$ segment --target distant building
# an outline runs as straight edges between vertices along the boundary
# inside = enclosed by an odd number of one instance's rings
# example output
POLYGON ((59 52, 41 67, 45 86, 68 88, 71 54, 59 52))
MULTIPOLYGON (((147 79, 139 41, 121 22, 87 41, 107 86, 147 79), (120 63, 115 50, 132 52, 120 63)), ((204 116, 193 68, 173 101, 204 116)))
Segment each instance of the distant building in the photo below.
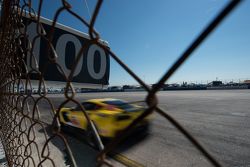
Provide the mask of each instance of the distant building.
POLYGON ((112 91, 122 91, 122 87, 120 86, 112 86, 107 88, 109 89, 107 90, 112 91))
POLYGON ((122 89, 124 90, 126 89, 130 89, 134 88, 130 85, 123 85, 122 89))
POLYGON ((207 85, 211 86, 221 86, 223 84, 222 81, 213 81, 207 85))
POLYGON ((250 80, 246 80, 242 83, 249 85, 250 85, 250 80))

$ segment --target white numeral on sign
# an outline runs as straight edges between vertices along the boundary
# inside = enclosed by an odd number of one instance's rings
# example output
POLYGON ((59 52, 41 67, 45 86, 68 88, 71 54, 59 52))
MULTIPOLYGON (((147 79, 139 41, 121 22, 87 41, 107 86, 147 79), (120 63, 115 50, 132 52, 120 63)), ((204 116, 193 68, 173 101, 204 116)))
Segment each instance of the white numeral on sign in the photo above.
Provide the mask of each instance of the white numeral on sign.
MULTIPOLYGON (((58 39, 56 44, 56 48, 55 48, 58 55, 58 59, 57 60, 59 64, 60 64, 64 71, 67 77, 70 74, 71 70, 70 70, 66 67, 65 56, 66 51, 66 47, 68 43, 68 42, 72 42, 74 44, 75 50, 75 54, 78 54, 81 48, 81 44, 79 40, 74 36, 70 34, 62 34, 58 39)), ((81 72, 83 61, 83 57, 82 55, 78 63, 74 73, 73 77, 77 76, 81 72)), ((77 55, 74 55, 76 59, 76 57, 77 55)), ((58 70, 60 71, 59 68, 58 70)))
POLYGON ((87 68, 89 73, 92 78, 96 79, 100 79, 104 77, 106 70, 107 61, 106 60, 106 56, 104 50, 95 44, 94 44, 90 46, 88 51, 87 58, 87 68), (96 52, 97 52, 101 53, 99 55, 101 60, 100 64, 100 68, 99 72, 96 72, 94 69, 94 56, 96 52))

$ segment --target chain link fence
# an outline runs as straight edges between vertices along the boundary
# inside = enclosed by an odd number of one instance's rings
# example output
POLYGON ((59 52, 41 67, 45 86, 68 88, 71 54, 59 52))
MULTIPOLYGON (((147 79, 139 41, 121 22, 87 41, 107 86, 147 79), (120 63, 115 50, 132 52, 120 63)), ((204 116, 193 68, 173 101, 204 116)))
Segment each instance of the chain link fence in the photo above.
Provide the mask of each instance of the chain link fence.
POLYGON ((130 132, 144 118, 153 112, 158 113, 178 129, 208 160, 213 166, 221 166, 221 164, 181 125, 170 115, 158 106, 157 92, 161 89, 164 84, 174 73, 190 56, 193 52, 222 21, 241 1, 237 0, 232 0, 202 32, 188 48, 166 72, 162 78, 151 88, 128 67, 114 52, 100 41, 100 34, 98 34, 94 27, 96 19, 102 6, 103 0, 98 0, 89 23, 82 17, 76 14, 71 8, 70 4, 65 0, 61 0, 61 7, 55 11, 54 16, 53 23, 49 32, 45 32, 40 20, 41 10, 43 6, 43 1, 39 0, 39 6, 36 12, 32 5, 32 0, 24 0, 22 3, 17 0, 3 0, 1 18, 0 64, 1 68, 0 73, 0 136, 5 152, 7 161, 9 166, 60 166, 62 162, 68 161, 69 166, 77 166, 67 139, 62 132, 58 117, 58 112, 67 102, 72 102, 81 106, 81 109, 89 123, 98 144, 99 152, 96 158, 96 166, 114 166, 108 160, 106 155, 112 151, 130 132), (107 52, 112 59, 116 62, 144 88, 147 92, 145 99, 147 106, 145 112, 141 115, 120 135, 116 137, 104 147, 94 126, 81 103, 76 100, 72 80, 74 72, 83 52, 90 44, 96 44, 107 52), (59 16, 63 12, 67 12, 82 22, 89 30, 88 34, 90 39, 80 50, 75 60, 74 65, 69 75, 66 75, 57 59, 60 55, 56 52, 52 43, 54 34, 54 29, 59 16), (55 65, 64 74, 65 84, 65 101, 61 103, 57 111, 54 105, 48 96, 46 82, 44 78, 44 74, 50 64, 55 65), (42 38, 48 42, 47 55, 48 61, 43 70, 38 69, 36 56, 34 50, 34 46, 38 38, 42 38), (22 19, 22 15, 28 15, 32 21, 36 21, 36 26, 37 34, 32 41, 29 40, 26 26, 22 19), (44 120, 40 114, 42 112, 39 108, 39 103, 44 103, 48 106, 49 114, 52 120, 44 120), (31 92, 33 84, 30 78, 35 73, 38 77, 38 95, 34 96, 31 92), (60 147, 55 148, 55 145, 60 145, 60 147), (24 60, 28 57, 28 61, 24 60), (67 160, 64 159, 67 155, 67 160))

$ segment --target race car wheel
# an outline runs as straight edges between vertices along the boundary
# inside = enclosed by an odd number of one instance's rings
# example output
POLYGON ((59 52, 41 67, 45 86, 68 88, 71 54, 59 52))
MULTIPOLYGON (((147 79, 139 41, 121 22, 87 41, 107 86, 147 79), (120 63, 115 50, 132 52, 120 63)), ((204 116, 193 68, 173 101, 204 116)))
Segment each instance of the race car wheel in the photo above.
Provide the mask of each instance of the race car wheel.
POLYGON ((61 122, 60 123, 61 129, 64 129, 65 128, 65 124, 61 122))
MULTIPOLYGON (((90 128, 90 124, 87 128, 87 133, 86 131, 87 136, 87 140, 88 144, 89 144, 96 149, 99 149, 97 140, 93 131, 91 127, 90 128)), ((99 134, 98 129, 94 122, 93 123, 93 124, 95 128, 96 129, 98 134, 99 134)))

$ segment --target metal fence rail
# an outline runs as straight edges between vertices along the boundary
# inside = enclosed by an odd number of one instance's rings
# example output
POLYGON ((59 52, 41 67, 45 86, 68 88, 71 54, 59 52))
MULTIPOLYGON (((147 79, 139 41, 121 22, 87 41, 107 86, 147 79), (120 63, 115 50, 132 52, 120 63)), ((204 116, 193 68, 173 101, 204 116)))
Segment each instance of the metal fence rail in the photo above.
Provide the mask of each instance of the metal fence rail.
POLYGON ((47 95, 46 88, 46 82, 43 76, 46 71, 49 64, 55 64, 64 74, 66 88, 64 94, 66 100, 60 104, 59 109, 69 102, 81 105, 75 98, 75 92, 71 83, 75 69, 82 55, 83 50, 91 44, 95 44, 102 48, 129 74, 147 91, 147 96, 144 98, 147 105, 145 112, 134 121, 123 133, 112 140, 109 144, 104 147, 96 130, 85 111, 84 107, 81 106, 82 112, 84 113, 97 140, 100 151, 96 160, 97 166, 113 166, 105 157, 110 152, 128 135, 132 128, 148 115, 154 112, 158 113, 178 129, 211 163, 215 166, 222 166, 181 124, 165 111, 158 106, 157 93, 165 83, 174 73, 191 55, 196 48, 199 47, 206 38, 241 1, 239 0, 232 0, 202 32, 170 68, 165 73, 163 77, 157 82, 153 88, 148 87, 146 83, 133 72, 112 50, 100 42, 100 35, 95 30, 94 26, 101 7, 103 2, 102 0, 98 0, 89 23, 83 18, 72 11, 69 3, 65 0, 61 0, 61 7, 55 12, 52 27, 50 31, 45 33, 40 21, 41 9, 43 6, 43 1, 39 0, 39 6, 38 11, 33 10, 32 0, 25 0, 21 2, 18 0, 3 0, 2 7, 0 54, 0 129, 1 127, 0 135, 3 145, 9 166, 59 166, 61 160, 52 156, 53 146, 51 143, 58 143, 63 145, 61 152, 67 152, 71 165, 76 166, 75 160, 67 141, 60 129, 60 124, 58 120, 58 109, 56 113, 54 105, 47 95), (82 22, 89 30, 90 41, 83 46, 77 55, 76 60, 69 76, 65 74, 57 59, 57 54, 52 44, 55 25, 61 12, 67 12, 82 22), (37 62, 33 47, 38 38, 44 38, 48 43, 47 53, 48 60, 47 65, 42 72, 31 62, 37 62), (31 41, 28 39, 26 26, 22 21, 22 16, 24 13, 30 16, 32 20, 36 21, 37 31, 37 36, 31 41), (51 117, 51 124, 45 123, 40 117, 39 102, 44 101, 49 106, 51 117), (32 83, 30 78, 35 72, 39 77, 39 87, 38 96, 35 97, 27 91, 32 89, 32 83), (23 60, 29 55, 29 60, 27 63, 23 60), (21 92, 21 87, 23 87, 25 92, 21 92))

